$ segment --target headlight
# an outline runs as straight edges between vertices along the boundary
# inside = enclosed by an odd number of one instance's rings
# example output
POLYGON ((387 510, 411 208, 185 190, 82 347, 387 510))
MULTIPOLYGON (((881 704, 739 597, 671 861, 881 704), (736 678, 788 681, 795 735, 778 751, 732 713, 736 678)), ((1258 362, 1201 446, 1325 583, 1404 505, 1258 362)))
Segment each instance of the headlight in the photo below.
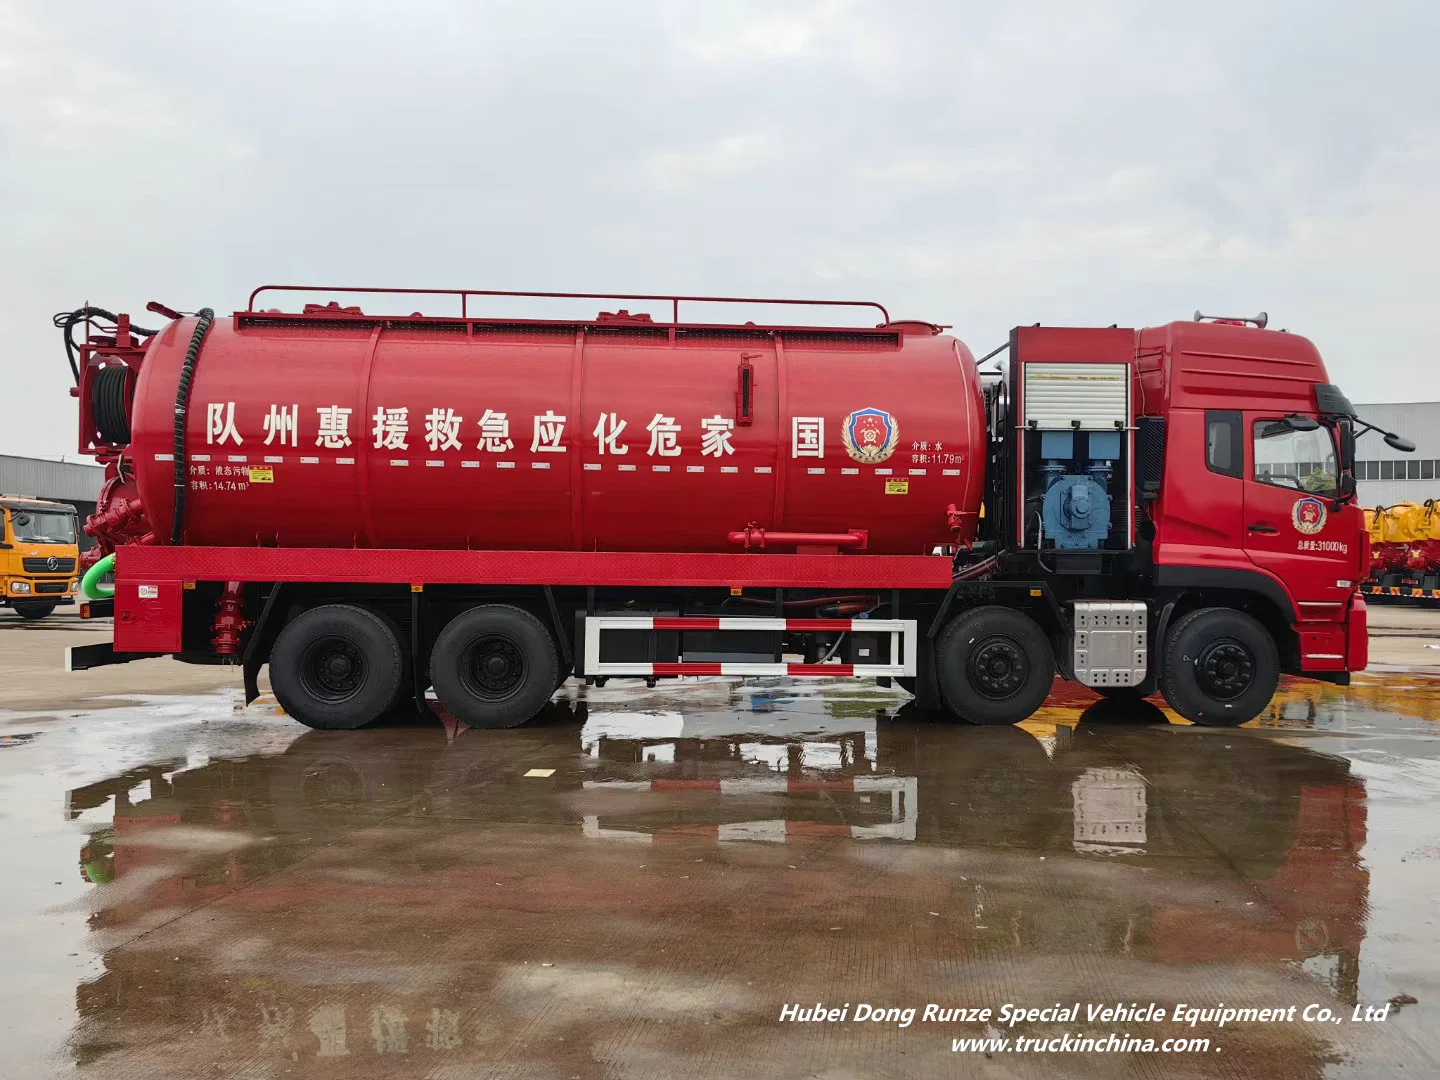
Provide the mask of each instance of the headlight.
POLYGON ((31 591, 31 586, 29 582, 15 580, 11 582, 10 587, 12 593, 29 594, 31 591))
POLYGON ((77 591, 79 586, 78 580, 72 580, 69 584, 68 591, 73 592, 77 591))

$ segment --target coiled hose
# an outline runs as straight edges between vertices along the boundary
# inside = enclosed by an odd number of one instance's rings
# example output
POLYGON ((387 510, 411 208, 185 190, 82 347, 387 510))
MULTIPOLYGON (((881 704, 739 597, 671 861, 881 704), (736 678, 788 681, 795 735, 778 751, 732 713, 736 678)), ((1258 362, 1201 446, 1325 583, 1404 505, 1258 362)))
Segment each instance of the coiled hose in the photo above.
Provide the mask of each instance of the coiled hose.
MULTIPOLYGON (((76 384, 80 382, 76 346, 72 334, 73 328, 79 323, 95 318, 104 319, 117 324, 119 316, 105 309, 91 306, 85 306, 70 312, 60 312, 53 316, 52 322, 55 327, 62 330, 67 356, 76 384)), ((129 328, 133 334, 142 337, 152 337, 159 331, 133 325, 129 328)))
POLYGON ((128 445, 131 440, 130 424, 125 405, 126 389, 129 367, 121 365, 101 367, 93 373, 91 396, 91 411, 96 430, 105 442, 118 446, 128 445))
POLYGON ((173 449, 173 507, 171 545, 178 545, 182 542, 184 513, 188 471, 185 450, 185 432, 192 381, 201 346, 214 318, 213 309, 206 307, 199 310, 196 325, 186 352, 179 379, 174 410, 173 449))

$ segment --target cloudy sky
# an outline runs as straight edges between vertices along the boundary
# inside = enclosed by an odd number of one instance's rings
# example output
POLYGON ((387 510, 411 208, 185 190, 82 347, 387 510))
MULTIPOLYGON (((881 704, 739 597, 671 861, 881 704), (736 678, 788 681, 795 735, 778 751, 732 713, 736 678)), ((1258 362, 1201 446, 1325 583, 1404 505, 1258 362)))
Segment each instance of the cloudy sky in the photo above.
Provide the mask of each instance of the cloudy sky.
POLYGON ((1220 2, 810 2, 306 0, 225 2, 0 0, 0 453, 73 454, 75 414, 53 312, 89 303, 139 313, 151 298, 182 309, 243 307, 249 288, 264 281, 876 298, 897 314, 948 323, 979 353, 1001 342, 1015 323, 1148 325, 1206 312, 1256 313, 1315 340, 1354 401, 1440 399, 1440 367, 1434 360, 1440 248, 1440 3, 1308 0, 1220 2))

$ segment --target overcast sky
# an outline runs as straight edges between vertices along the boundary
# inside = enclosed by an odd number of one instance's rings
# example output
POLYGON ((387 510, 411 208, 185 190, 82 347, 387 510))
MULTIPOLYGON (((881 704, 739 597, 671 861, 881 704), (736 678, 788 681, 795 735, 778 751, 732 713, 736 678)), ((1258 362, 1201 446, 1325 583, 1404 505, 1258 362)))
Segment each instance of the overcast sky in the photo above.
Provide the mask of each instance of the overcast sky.
POLYGON ((1018 323, 1151 325, 1203 311, 1270 316, 1317 342, 1335 378, 1356 401, 1440 399, 1435 349, 1440 247, 1440 3, 1226 2, 734 2, 458 2, 331 0, 217 2, 0 0, 0 453, 74 454, 75 410, 53 312, 89 303, 138 315, 152 298, 182 309, 236 310, 263 281, 878 298, 895 314, 947 323, 980 354, 1018 323))

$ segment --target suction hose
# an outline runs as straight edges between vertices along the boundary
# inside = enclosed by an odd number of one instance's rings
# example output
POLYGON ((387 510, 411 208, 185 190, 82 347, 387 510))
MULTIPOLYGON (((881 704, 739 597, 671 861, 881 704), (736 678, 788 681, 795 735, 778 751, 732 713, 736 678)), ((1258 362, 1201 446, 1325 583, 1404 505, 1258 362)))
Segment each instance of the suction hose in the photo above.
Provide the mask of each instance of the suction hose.
POLYGON ((113 571, 115 565, 116 557, 113 553, 102 558, 87 571, 81 580, 80 589, 87 598, 93 600, 100 600, 112 598, 114 591, 113 586, 105 586, 101 584, 101 579, 113 571))

